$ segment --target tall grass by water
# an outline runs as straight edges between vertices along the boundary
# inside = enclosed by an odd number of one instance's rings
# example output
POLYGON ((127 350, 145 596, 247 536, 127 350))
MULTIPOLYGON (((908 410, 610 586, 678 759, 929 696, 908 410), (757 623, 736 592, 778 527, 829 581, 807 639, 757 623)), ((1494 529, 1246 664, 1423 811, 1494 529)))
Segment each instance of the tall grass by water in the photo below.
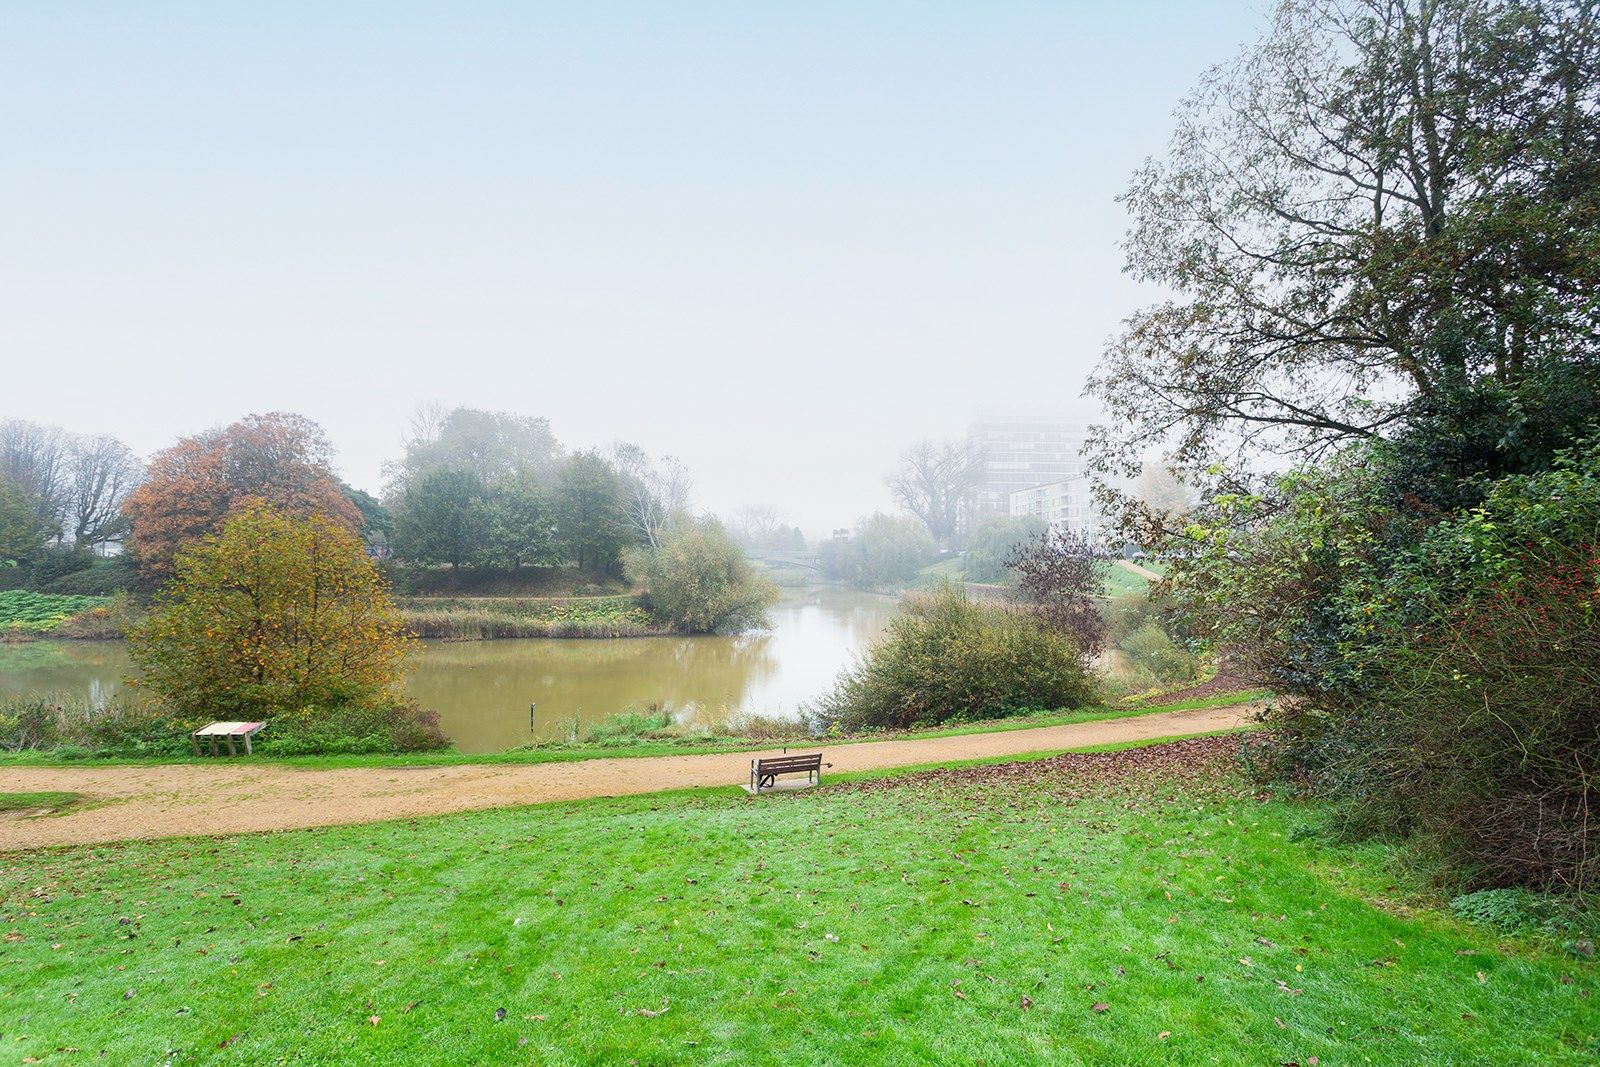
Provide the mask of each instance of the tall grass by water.
POLYGON ((519 638, 609 638, 655 636, 670 634, 671 628, 652 620, 632 595, 565 598, 472 597, 407 597, 400 602, 405 622, 419 637, 452 640, 485 640, 519 638))

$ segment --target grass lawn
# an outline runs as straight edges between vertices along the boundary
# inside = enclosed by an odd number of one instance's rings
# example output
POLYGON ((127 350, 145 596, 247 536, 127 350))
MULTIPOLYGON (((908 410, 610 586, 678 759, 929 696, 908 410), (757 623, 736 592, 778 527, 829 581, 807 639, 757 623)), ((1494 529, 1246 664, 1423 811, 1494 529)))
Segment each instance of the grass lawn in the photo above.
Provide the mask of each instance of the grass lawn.
POLYGON ((1600 1024, 1595 965, 1453 923, 1390 871, 1381 849, 1337 847, 1315 833, 1317 809, 1258 798, 1235 776, 1222 739, 998 767, 872 779, 754 800, 723 790, 524 808, 336 829, 74 849, 0 856, 0 1045, 8 1062, 696 1063, 1312 1063, 1593 1063, 1600 1024))
POLYGON ((81 799, 81 795, 73 792, 46 791, 48 792, 0 792, 0 813, 45 811, 54 812, 63 810, 75 804, 81 799))

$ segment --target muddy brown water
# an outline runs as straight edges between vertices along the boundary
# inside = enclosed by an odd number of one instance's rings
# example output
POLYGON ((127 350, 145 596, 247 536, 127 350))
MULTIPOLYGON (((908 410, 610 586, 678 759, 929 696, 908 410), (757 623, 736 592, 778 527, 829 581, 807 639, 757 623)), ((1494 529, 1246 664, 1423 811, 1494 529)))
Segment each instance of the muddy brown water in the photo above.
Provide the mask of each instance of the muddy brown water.
MULTIPOLYGON (((627 709, 660 709, 680 719, 712 724, 742 712, 792 716, 800 704, 822 694, 854 655, 866 649, 899 609, 896 599, 838 588, 787 591, 772 613, 772 630, 735 636, 593 640, 522 639, 480 642, 424 642, 409 668, 406 689, 426 707, 439 711, 442 726, 463 753, 491 753, 572 730, 575 723, 591 722, 627 709)), ((44 642, 0 647, 0 695, 59 691, 102 701, 115 694, 133 669, 122 642, 44 642)))

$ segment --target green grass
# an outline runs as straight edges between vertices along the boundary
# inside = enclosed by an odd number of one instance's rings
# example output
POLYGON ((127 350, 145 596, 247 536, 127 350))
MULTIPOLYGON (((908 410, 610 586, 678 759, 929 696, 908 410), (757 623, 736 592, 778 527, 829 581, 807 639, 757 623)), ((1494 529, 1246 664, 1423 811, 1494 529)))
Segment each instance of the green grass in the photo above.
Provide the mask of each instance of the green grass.
POLYGON ((0 1022, 6 1056, 67 1062, 718 1063, 1254 1063, 1593 1063, 1600 1029, 1595 965, 1455 922, 1392 870, 1382 848, 1338 848, 1314 833, 1316 809, 1256 798, 1241 782, 1213 775, 1180 787, 1141 779, 1099 791, 1078 780, 1018 775, 912 779, 895 788, 842 787, 753 800, 722 790, 547 806, 324 830, 19 853, 0 859, 0 1022))
POLYGON ((1105 581, 1108 597, 1116 597, 1147 592, 1150 586, 1150 580, 1113 563, 1106 568, 1105 581))
POLYGON ((77 792, 0 792, 0 813, 7 813, 29 811, 60 811, 72 806, 83 798, 77 792))
MULTIPOLYGON (((653 717, 627 711, 602 722, 601 736, 571 743, 549 743, 495 753, 461 753, 450 750, 393 754, 344 754, 273 757, 257 752, 252 761, 325 769, 364 767, 438 766, 469 764, 535 764, 605 758, 630 758, 752 751, 773 748, 786 742, 768 737, 744 738, 712 734, 674 738, 653 737, 651 729, 635 729, 653 717)), ((1267 695, 1263 690, 1248 690, 1161 704, 1126 707, 1098 707, 1031 714, 944 726, 940 728, 834 737, 789 739, 789 744, 802 743, 821 747, 863 741, 930 738, 1010 731, 1111 720, 1165 712, 1196 710, 1254 701, 1267 695)), ((0 751, 0 766, 141 766, 209 761, 212 757, 130 757, 96 754, 83 750, 25 749, 17 751, 0 751)))

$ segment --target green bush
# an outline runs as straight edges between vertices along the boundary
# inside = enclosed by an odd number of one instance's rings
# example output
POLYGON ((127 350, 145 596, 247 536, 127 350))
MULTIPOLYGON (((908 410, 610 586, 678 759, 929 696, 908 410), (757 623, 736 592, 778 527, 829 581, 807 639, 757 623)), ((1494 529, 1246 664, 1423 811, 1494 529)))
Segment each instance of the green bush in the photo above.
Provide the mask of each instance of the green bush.
POLYGON ((1158 683, 1188 682, 1194 679, 1198 671, 1198 660, 1194 655, 1175 643, 1156 620, 1148 620, 1119 641, 1117 647, 1124 655, 1130 667, 1158 683))
POLYGON ((1237 498, 1224 502, 1214 523, 1189 532, 1203 551, 1178 563, 1174 587, 1219 643, 1259 672, 1286 699, 1276 705, 1274 743, 1266 764, 1315 790, 1341 799, 1346 831, 1406 833, 1471 886, 1584 889, 1600 879, 1600 824, 1590 814, 1600 802, 1600 736, 1593 725, 1600 702, 1600 441, 1555 455, 1548 469, 1452 487, 1452 496, 1477 502, 1445 514, 1392 490, 1396 450, 1386 445, 1355 450, 1337 466, 1284 480, 1276 499, 1237 498))
POLYGON ((449 742, 439 728, 437 713, 420 709, 413 701, 395 700, 372 704, 351 704, 331 707, 307 706, 277 713, 271 717, 253 747, 264 754, 284 756, 323 754, 398 753, 436 750, 448 747, 449 742))
POLYGON ((124 555, 97 562, 90 567, 57 577, 38 587, 42 592, 86 596, 110 596, 119 592, 130 591, 138 587, 138 576, 130 558, 124 555))
POLYGON ((680 632, 696 634, 739 631, 767 625, 767 611, 779 598, 779 588, 752 567, 740 547, 715 519, 687 520, 667 528, 656 548, 630 551, 626 557, 628 575, 646 586, 644 602, 650 615, 680 632))
POLYGON ((1002 717, 1024 711, 1081 707, 1095 699, 1092 681, 1071 638, 1008 606, 970 601, 957 588, 948 587, 936 593, 910 599, 876 646, 838 679, 833 690, 807 712, 824 729, 899 728, 1002 717))

